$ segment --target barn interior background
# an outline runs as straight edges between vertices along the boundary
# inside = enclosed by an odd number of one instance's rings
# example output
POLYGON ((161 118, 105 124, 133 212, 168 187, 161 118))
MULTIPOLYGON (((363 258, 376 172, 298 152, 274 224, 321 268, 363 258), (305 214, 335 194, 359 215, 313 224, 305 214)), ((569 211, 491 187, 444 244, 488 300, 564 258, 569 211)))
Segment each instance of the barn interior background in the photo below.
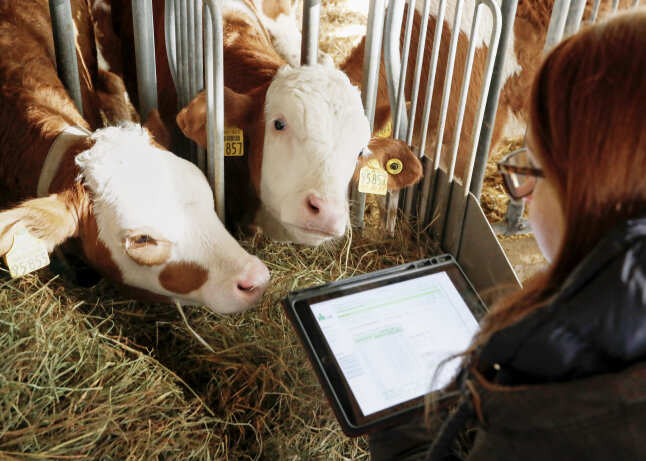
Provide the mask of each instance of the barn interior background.
MULTIPOLYGON (((421 244, 413 228, 401 220, 393 236, 385 238, 377 225, 378 203, 369 199, 366 211, 367 226, 363 233, 351 232, 338 241, 315 248, 270 242, 259 233, 241 242, 245 249, 261 258, 271 270, 272 281, 258 306, 248 312, 231 316, 221 316, 199 307, 185 309, 189 323, 216 352, 207 351, 188 330, 174 306, 136 303, 120 297, 115 289, 103 281, 89 288, 78 287, 47 269, 12 281, 3 267, 0 280, 0 459, 105 459, 369 459, 366 440, 362 438, 350 439, 342 434, 279 302, 288 291, 420 259, 436 250, 421 244)), ((365 32, 368 2, 359 0, 322 0, 321 8, 320 46, 338 65, 365 32)), ((491 223, 503 219, 506 197, 495 171, 495 161, 523 141, 511 139, 490 159, 481 203, 491 223)), ((522 280, 545 265, 531 236, 502 237, 502 244, 522 280)))

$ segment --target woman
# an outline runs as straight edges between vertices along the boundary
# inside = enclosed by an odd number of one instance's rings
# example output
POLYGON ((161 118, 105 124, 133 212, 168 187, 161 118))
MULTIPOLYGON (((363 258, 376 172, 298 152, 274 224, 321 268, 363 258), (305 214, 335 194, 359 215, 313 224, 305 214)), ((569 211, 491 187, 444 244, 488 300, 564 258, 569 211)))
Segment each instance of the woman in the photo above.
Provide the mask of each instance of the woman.
MULTIPOLYGON (((484 317, 457 385, 466 392, 457 417, 473 415, 480 429, 467 460, 646 460, 646 10, 632 10, 566 39, 548 55, 535 78, 530 103, 530 119, 526 152, 512 153, 499 164, 511 196, 525 197, 530 205, 530 219, 539 246, 551 264, 548 270, 484 317)), ((372 459, 425 459, 428 450, 421 429, 407 425, 371 434, 372 459)), ((454 450, 455 417, 436 444, 432 459, 451 459, 444 449, 454 450)))

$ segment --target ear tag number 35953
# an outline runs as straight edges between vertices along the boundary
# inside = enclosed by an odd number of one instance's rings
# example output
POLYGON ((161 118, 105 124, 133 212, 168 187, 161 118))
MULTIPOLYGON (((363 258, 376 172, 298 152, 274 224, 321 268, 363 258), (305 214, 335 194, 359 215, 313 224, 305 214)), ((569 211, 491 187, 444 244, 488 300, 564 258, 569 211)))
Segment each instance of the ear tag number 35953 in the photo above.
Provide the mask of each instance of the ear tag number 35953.
POLYGON ((50 261, 45 242, 43 240, 33 237, 26 229, 20 229, 14 236, 11 248, 4 257, 5 262, 8 266, 11 277, 16 278, 32 272, 48 265, 50 261))
POLYGON ((359 192, 383 195, 387 193, 388 174, 381 166, 381 165, 377 159, 372 159, 368 164, 361 168, 358 188, 359 192))

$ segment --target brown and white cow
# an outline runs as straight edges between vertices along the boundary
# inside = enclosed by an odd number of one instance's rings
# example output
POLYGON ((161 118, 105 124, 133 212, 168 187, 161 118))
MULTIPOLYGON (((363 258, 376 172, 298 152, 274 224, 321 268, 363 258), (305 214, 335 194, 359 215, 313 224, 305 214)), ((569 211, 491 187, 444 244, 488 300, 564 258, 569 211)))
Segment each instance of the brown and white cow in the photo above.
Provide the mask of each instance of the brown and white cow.
MULTIPOLYGON (((389 177, 388 185, 391 190, 411 185, 421 177, 421 164, 415 155, 403 142, 392 140, 383 141, 371 140, 369 124, 365 116, 358 89, 344 73, 327 65, 296 67, 289 66, 272 45, 270 35, 253 3, 243 0, 228 0, 222 3, 224 43, 225 115, 225 123, 244 130, 245 154, 243 158, 227 158, 225 178, 228 222, 244 226, 253 220, 272 239, 316 245, 344 233, 349 220, 347 190, 355 172, 373 157, 378 159, 384 169, 392 157, 400 158, 403 166, 402 172, 389 177)), ((158 53, 163 48, 163 2, 154 1, 158 82, 161 116, 168 121, 169 108, 160 101, 174 99, 175 93, 166 59, 158 53)), ((204 146, 206 138, 204 93, 202 93, 179 114, 177 120, 186 135, 204 146)), ((122 19, 123 30, 117 34, 124 40, 131 34, 122 19)), ((128 13, 113 0, 112 12, 128 13)))
MULTIPOLYGON (((543 49, 553 7, 555 0, 519 0, 514 28, 502 71, 503 82, 491 145, 493 151, 500 140, 513 135, 522 136, 525 130, 526 106, 529 89, 535 73, 542 60, 543 49)), ((463 171, 477 107, 493 20, 490 11, 485 7, 478 36, 474 64, 460 139, 460 145, 456 166, 456 177, 460 178, 463 171)), ((467 54, 476 0, 465 0, 458 32, 457 56, 453 77, 447 117, 441 150, 448 151, 453 142, 459 95, 464 74, 464 64, 467 54)), ((438 141, 437 130, 444 88, 444 81, 448 64, 448 51, 457 0, 447 0, 446 5, 437 70, 430 115, 428 136, 426 146, 426 155, 433 157, 438 141)), ((422 116, 433 43, 435 39, 436 19, 440 0, 435 0, 431 3, 421 78, 420 93, 415 120, 414 143, 418 141, 421 128, 422 116)), ((425 2, 416 1, 410 54, 406 75, 406 90, 407 102, 411 97, 415 63, 421 23, 421 10, 425 2)), ((375 130, 383 129, 391 118, 390 106, 384 66, 382 61, 379 77, 379 86, 375 119, 375 130)), ((340 66, 356 84, 361 83, 365 37, 340 66)), ((620 7, 630 7, 630 0, 621 0, 620 7)), ((601 7, 601 14, 609 9, 609 1, 601 7)), ((592 0, 588 0, 587 12, 584 18, 589 16, 592 0)), ((402 27, 401 47, 403 43, 404 26, 402 27)))
POLYGON ((81 81, 86 119, 81 116, 57 76, 47 0, 28 2, 4 2, 0 5, 0 182, 7 197, 14 205, 0 213, 0 255, 7 253, 18 230, 22 228, 44 241, 49 252, 66 242, 76 245, 90 264, 143 299, 176 299, 184 303, 203 303, 215 311, 223 313, 245 310, 259 297, 269 278, 268 270, 258 259, 246 253, 226 231, 214 212, 212 193, 202 173, 192 164, 161 148, 146 129, 132 123, 100 129, 100 100, 94 91, 97 74, 93 32, 87 4, 84 0, 72 0, 81 81), (59 155, 60 165, 52 160, 59 155))

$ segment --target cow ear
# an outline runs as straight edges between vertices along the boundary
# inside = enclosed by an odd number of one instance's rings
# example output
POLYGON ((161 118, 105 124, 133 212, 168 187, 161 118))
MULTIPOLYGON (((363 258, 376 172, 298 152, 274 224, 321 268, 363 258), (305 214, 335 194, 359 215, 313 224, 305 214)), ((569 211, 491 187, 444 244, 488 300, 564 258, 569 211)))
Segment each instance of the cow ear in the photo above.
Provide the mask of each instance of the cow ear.
MULTIPOLYGON (((206 121, 206 93, 204 90, 194 98, 177 116, 177 122, 180 128, 185 135, 196 142, 205 149, 207 144, 206 121)), ((254 119, 254 112, 257 108, 252 99, 249 95, 237 93, 227 87, 224 87, 225 126, 234 126, 244 130, 249 127, 250 121, 254 119)))
POLYGON ((409 146, 404 141, 388 138, 380 138, 376 137, 371 139, 368 147, 368 151, 361 155, 358 160, 353 179, 358 182, 360 169, 368 163, 371 159, 377 158, 383 169, 388 172, 388 185, 387 187, 389 191, 396 191, 414 184, 420 180, 423 174, 423 168, 417 156, 409 146))
MULTIPOLYGON (((78 232, 79 218, 82 213, 78 194, 67 191, 60 194, 53 194, 47 197, 28 200, 10 209, 0 212, 0 255, 4 255, 11 249, 15 234, 22 229, 26 229, 32 236, 43 240, 49 253, 69 238, 76 236, 78 232)), ((87 204, 89 201, 86 196, 81 201, 87 204)))

